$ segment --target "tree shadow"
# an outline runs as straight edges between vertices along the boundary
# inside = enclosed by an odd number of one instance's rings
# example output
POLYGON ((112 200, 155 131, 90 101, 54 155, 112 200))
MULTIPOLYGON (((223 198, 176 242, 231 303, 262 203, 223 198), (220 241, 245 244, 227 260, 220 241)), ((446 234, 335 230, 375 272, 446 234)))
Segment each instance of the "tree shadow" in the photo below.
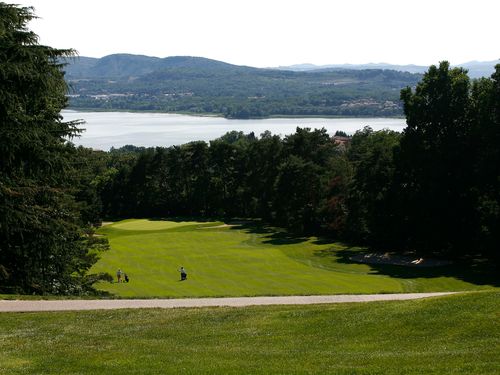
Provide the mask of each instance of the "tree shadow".
POLYGON ((337 263, 350 264, 364 264, 370 267, 369 273, 403 279, 449 277, 476 285, 481 286, 485 286, 500 287, 500 282, 498 268, 493 263, 489 262, 485 259, 473 259, 454 261, 452 264, 432 266, 404 265, 400 265, 377 263, 363 263, 355 260, 352 258, 374 253, 374 250, 349 247, 341 250, 328 249, 316 251, 314 255, 320 257, 335 257, 337 263))
MULTIPOLYGON (((291 233, 276 227, 273 227, 266 224, 259 220, 249 220, 247 221, 238 223, 234 221, 231 227, 232 230, 242 230, 247 233, 263 235, 261 243, 275 245, 285 245, 296 244, 308 241, 309 237, 304 236, 291 233)), ((231 222, 227 223, 231 225, 231 222)))
POLYGON ((311 243, 314 243, 312 244, 321 245, 338 244, 339 242, 339 241, 332 238, 324 237, 319 237, 311 243))
POLYGON ((266 244, 279 245, 286 245, 302 243, 308 241, 309 238, 302 236, 292 234, 285 232, 276 232, 269 235, 265 237, 265 238, 262 242, 266 244))

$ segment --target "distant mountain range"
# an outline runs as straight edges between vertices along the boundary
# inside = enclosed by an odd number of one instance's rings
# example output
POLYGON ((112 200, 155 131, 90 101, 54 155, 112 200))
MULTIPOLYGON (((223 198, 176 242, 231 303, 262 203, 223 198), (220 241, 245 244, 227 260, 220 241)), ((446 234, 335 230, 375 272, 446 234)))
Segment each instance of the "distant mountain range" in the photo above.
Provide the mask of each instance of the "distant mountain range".
MULTIPOLYGON (((161 58, 127 54, 117 54, 98 58, 80 57, 67 59, 66 78, 71 88, 70 107, 83 109, 155 111, 221 115, 230 118, 257 118, 275 116, 399 116, 403 114, 399 94, 401 89, 408 86, 414 87, 421 78, 426 67, 379 64, 317 67, 312 65, 302 65, 284 68, 265 69, 234 65, 219 61, 198 57, 180 56, 161 58)), ((489 70, 490 63, 475 63, 474 68, 482 64, 483 71, 489 70)))
MULTIPOLYGON (((383 69, 408 72, 413 73, 423 73, 427 71, 429 67, 428 66, 414 65, 397 65, 385 63, 370 63, 366 64, 335 64, 325 65, 303 64, 299 64, 287 66, 281 66, 274 69, 297 71, 318 71, 342 69, 352 70, 383 69)), ((467 69, 471 78, 489 77, 494 71, 494 67, 496 64, 500 64, 500 60, 494 60, 492 61, 486 61, 482 62, 478 61, 473 61, 457 65, 456 66, 467 69)))

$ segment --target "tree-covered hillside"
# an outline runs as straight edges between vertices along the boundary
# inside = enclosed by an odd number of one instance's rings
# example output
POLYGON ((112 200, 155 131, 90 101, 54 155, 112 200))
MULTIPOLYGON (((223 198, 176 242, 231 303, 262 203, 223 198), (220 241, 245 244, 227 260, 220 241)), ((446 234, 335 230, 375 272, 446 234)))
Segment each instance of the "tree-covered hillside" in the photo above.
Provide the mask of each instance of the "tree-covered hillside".
POLYGON ((218 61, 197 57, 179 57, 158 58, 125 54, 107 56, 101 59, 72 59, 66 68, 68 81, 73 89, 70 106, 74 108, 89 108, 113 110, 141 110, 196 113, 210 113, 232 118, 254 118, 272 116, 398 116, 403 114, 398 92, 403 88, 416 85, 421 75, 382 69, 298 72, 237 66, 218 61))

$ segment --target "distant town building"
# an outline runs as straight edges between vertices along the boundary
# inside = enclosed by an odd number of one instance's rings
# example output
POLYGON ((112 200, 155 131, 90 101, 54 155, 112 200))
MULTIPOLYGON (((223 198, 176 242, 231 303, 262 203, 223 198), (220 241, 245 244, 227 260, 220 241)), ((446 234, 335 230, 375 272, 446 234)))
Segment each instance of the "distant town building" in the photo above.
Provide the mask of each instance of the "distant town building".
POLYGON ((341 150, 345 151, 351 140, 351 137, 348 137, 335 135, 332 139, 333 139, 334 144, 341 150))

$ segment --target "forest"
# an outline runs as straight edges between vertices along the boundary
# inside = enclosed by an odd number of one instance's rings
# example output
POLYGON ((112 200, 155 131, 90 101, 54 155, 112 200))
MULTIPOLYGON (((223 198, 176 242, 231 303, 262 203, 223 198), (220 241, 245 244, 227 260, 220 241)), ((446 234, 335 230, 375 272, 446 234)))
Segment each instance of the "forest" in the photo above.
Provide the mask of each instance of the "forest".
POLYGON ((282 138, 267 132, 260 134, 232 132, 209 142, 195 142, 172 147, 140 148, 132 145, 106 152, 77 147, 67 140, 78 136, 77 122, 63 122, 60 111, 68 105, 68 88, 61 59, 74 55, 73 50, 60 50, 38 44, 37 36, 25 26, 33 16, 32 10, 0 3, 0 236, 0 291, 14 293, 84 294, 92 292, 92 283, 110 275, 87 273, 107 246, 106 240, 92 234, 102 220, 133 217, 254 218, 284 228, 297 235, 321 235, 386 251, 412 251, 418 254, 462 260, 480 257, 498 263, 500 242, 500 64, 490 78, 471 80, 464 69, 450 67, 446 61, 429 68, 415 88, 407 87, 399 93, 408 125, 402 133, 366 128, 357 132, 343 144, 322 129, 297 128, 296 132, 282 138))

